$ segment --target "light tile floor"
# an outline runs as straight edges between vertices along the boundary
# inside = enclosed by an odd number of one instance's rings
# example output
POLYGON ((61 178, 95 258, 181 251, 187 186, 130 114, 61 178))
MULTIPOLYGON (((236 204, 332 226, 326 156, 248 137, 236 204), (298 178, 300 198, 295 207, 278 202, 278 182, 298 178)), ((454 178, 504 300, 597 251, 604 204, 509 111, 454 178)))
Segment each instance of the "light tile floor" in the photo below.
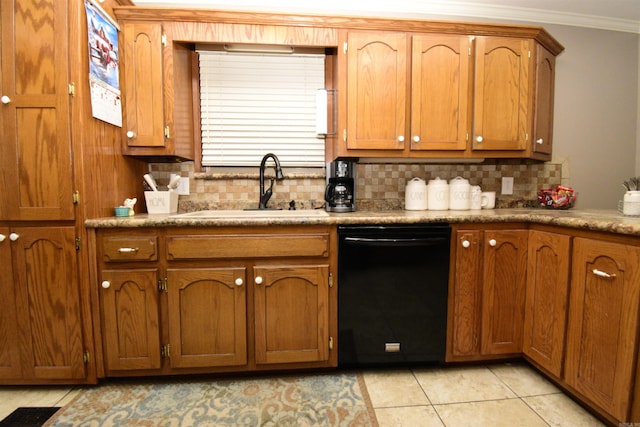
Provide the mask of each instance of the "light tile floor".
MULTIPOLYGON (((527 427, 546 426, 604 426, 600 422, 526 364, 513 363, 484 366, 378 370, 367 370, 363 372, 365 381, 380 427, 404 426, 411 427, 445 427, 470 426, 482 427, 517 426, 527 427)), ((2 386, 0 390, 0 421, 20 406, 65 406, 81 391, 83 387, 63 386, 2 386)))
POLYGON ((547 426, 603 426, 603 424, 526 364, 513 363, 484 366, 431 368, 364 371, 364 378, 380 427, 403 426, 417 427, 520 426, 526 427, 547 426))

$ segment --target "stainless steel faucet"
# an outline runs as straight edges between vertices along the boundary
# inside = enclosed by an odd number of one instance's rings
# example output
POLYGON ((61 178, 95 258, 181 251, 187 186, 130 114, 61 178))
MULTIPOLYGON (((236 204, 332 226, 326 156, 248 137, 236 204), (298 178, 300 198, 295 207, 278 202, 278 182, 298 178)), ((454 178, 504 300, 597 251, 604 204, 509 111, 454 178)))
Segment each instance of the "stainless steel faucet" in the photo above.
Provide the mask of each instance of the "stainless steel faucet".
POLYGON ((279 160, 275 154, 271 153, 267 153, 263 158, 260 165, 260 194, 259 209, 267 209, 267 204, 269 200, 273 193, 274 180, 283 180, 284 178, 280 164, 279 160), (269 158, 273 159, 275 163, 275 169, 276 175, 275 179, 271 179, 270 187, 265 191, 264 179, 264 175, 266 162, 269 158))

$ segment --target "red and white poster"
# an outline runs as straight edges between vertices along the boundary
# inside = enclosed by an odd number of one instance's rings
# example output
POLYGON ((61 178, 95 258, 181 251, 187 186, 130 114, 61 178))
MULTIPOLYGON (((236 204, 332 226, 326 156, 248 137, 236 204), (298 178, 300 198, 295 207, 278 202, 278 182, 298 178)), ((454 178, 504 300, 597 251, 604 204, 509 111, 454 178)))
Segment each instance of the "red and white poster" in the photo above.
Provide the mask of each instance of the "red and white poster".
POLYGON ((119 81, 119 68, 118 27, 116 22, 97 5, 90 1, 85 1, 85 6, 87 17, 89 56, 89 74, 92 111, 93 117, 122 128, 122 111, 119 81))

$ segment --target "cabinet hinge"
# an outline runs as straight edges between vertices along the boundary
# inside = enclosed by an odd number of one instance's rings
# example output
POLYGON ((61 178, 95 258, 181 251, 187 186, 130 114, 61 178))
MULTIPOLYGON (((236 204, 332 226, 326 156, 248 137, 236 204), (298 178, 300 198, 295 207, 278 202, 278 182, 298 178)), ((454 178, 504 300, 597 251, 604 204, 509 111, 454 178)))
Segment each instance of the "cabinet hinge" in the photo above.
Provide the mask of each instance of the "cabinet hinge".
POLYGON ((165 125, 164 131, 164 135, 166 139, 170 138, 170 129, 168 125, 166 127, 165 125))
POLYGON ((527 133, 525 133, 525 140, 528 141, 529 139, 529 134, 527 133))
POLYGON ((465 136, 465 141, 469 141, 469 133, 467 132, 465 136))
POLYGON ((345 42, 343 44, 343 53, 346 54, 348 49, 348 44, 349 43, 345 42))
POLYGON ((164 344, 166 345, 162 345, 160 350, 161 352, 161 357, 164 358, 170 358, 170 344, 164 344))
POLYGON ((330 288, 332 288, 334 284, 333 274, 331 273, 329 273, 328 283, 330 288))
POLYGON ((343 141, 346 142, 347 140, 347 131, 345 128, 343 131, 343 141))
POLYGON ((87 364, 90 362, 90 355, 89 351, 84 351, 83 354, 83 361, 86 365, 87 364))
POLYGON ((75 237, 75 247, 76 251, 80 251, 81 247, 81 238, 79 237, 75 237))
POLYGON ((80 201, 80 198, 79 191, 77 190, 73 192, 72 197, 72 202, 74 205, 78 205, 80 201))
POLYGON ((75 82, 74 84, 73 82, 68 85, 68 94, 73 97, 74 95, 75 97, 75 82))
POLYGON ((329 337, 329 350, 333 350, 333 337, 329 337))
POLYGON ((166 47, 167 45, 167 41, 166 34, 162 34, 161 37, 161 43, 163 47, 166 47))
POLYGON ((161 292, 168 292, 168 279, 166 278, 162 278, 158 280, 158 290, 161 292))
POLYGON ((528 54, 528 58, 531 58, 531 52, 529 49, 528 54))

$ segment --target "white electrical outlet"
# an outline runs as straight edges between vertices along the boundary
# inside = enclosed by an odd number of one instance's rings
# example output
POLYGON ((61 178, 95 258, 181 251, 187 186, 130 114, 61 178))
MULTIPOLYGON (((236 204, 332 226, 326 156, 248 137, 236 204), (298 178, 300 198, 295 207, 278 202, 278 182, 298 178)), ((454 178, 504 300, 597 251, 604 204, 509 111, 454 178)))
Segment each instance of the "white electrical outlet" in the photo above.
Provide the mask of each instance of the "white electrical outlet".
POLYGON ((502 177, 502 181, 501 194, 506 195, 512 195, 513 193, 514 179, 513 177, 502 177))
POLYGON ((179 195, 188 195, 190 194, 189 185, 189 178, 187 177, 181 177, 178 183, 177 189, 176 190, 179 195))

